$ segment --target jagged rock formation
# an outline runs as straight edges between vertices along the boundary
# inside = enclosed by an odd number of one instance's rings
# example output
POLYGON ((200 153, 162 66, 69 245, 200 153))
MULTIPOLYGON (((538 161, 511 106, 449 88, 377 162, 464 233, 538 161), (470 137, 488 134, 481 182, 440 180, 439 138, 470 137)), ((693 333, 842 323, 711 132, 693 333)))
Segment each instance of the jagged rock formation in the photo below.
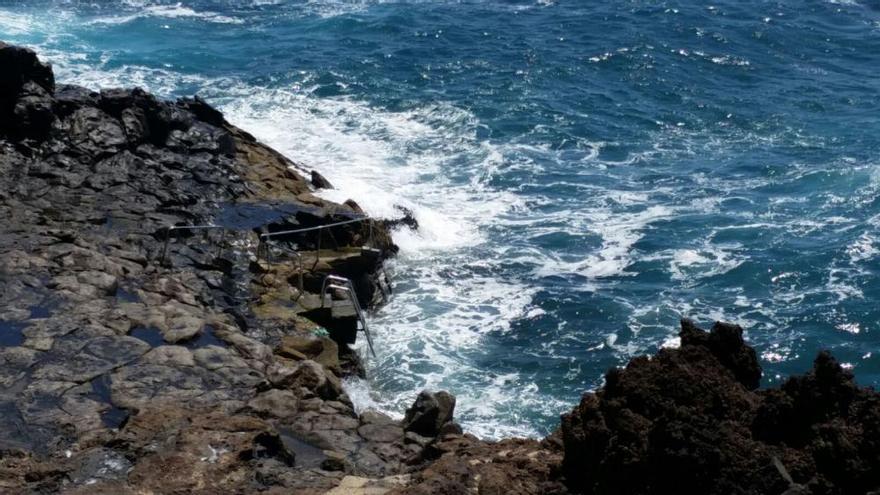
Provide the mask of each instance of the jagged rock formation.
POLYGON ((743 342, 741 327, 717 323, 708 334, 686 320, 682 324, 680 349, 662 349, 656 356, 635 358, 623 369, 609 371, 603 389, 585 395, 577 408, 563 416, 561 429, 565 451, 563 467, 570 488, 579 493, 691 493, 696 494, 775 493, 856 494, 880 490, 880 393, 856 386, 851 375, 827 353, 820 353, 810 374, 789 378, 779 389, 757 390, 761 371, 753 350, 743 342))

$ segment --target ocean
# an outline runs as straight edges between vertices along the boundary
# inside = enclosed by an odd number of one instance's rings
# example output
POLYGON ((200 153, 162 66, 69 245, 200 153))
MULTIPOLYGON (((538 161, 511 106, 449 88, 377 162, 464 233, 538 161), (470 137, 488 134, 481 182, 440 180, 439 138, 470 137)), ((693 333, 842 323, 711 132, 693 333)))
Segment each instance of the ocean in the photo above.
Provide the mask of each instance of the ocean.
POLYGON ((0 40, 29 46, 53 64, 58 81, 96 88, 139 86, 168 98, 199 94, 224 112, 229 120, 308 168, 318 170, 337 187, 321 195, 336 200, 354 199, 372 215, 394 217, 399 205, 413 210, 421 228, 395 232, 401 253, 390 265, 396 295, 370 318, 378 356, 367 359, 368 380, 349 380, 345 385, 359 408, 374 407, 399 417, 421 389, 447 389, 459 398, 455 414, 466 430, 484 438, 547 435, 585 391, 601 386, 604 371, 633 357, 675 345, 679 318, 689 317, 706 326, 719 319, 741 324, 760 357, 766 386, 808 369, 818 349, 831 349, 863 386, 880 384, 880 2, 872 1, 765 1, 407 0, 191 0, 0 1, 0 40))

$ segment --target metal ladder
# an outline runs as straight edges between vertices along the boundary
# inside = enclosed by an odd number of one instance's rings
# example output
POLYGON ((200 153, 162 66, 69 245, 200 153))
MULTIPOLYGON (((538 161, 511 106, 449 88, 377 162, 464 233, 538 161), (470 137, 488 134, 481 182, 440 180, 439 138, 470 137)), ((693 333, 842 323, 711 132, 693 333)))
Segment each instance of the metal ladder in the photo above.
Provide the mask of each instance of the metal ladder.
MULTIPOLYGON (((354 307, 357 316, 367 340, 370 351, 373 357, 376 357, 372 339, 364 313, 358 301, 356 292, 350 279, 336 275, 329 274, 325 277, 322 284, 321 295, 321 307, 324 308, 329 290, 335 290, 346 294, 354 307)), ((332 294, 330 298, 332 306, 332 294)))

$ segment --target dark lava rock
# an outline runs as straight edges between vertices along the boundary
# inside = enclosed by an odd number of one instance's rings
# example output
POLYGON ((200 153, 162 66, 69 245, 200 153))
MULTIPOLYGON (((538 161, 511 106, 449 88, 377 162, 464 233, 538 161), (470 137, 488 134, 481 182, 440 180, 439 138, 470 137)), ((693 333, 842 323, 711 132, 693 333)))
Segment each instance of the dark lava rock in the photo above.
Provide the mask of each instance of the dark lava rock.
POLYGON ((182 98, 179 102, 180 106, 192 113, 197 119, 217 127, 222 127, 228 124, 221 112, 212 107, 204 100, 197 95, 192 98, 182 98))
POLYGON ((52 111, 53 99, 51 95, 55 90, 54 76, 50 66, 41 62, 33 51, 22 47, 13 46, 0 42, 0 107, 0 132, 17 137, 40 137, 45 135, 49 130, 54 118, 52 111))
POLYGON ((456 400, 454 396, 445 391, 441 391, 434 393, 423 391, 419 395, 411 407, 407 409, 402 424, 405 431, 416 433, 423 436, 432 437, 439 435, 442 427, 452 421, 456 400))
POLYGON ((683 320, 680 334, 682 346, 702 346, 708 348, 712 353, 727 369, 731 370, 738 381, 750 390, 757 389, 760 383, 762 372, 754 349, 745 344, 742 336, 743 330, 740 326, 719 322, 714 325, 711 332, 707 333, 696 327, 694 323, 689 320, 683 320))
POLYGON ((400 218, 390 219, 383 220, 383 225, 389 229, 395 229, 401 227, 405 227, 415 231, 420 227, 418 221, 415 217, 414 212, 410 209, 399 205, 395 205, 394 208, 399 211, 402 215, 400 218))
POLYGON ((587 393, 575 409, 562 417, 561 431, 565 450, 563 469, 570 490, 580 493, 683 493, 688 494, 777 493, 865 493, 880 488, 880 396, 871 389, 858 389, 851 376, 828 353, 820 353, 810 374, 791 378, 779 389, 755 391, 761 374, 754 351, 743 342, 741 327, 717 323, 708 334, 687 321, 682 322, 680 349, 662 349, 656 356, 635 358, 623 369, 613 369, 606 374, 606 386, 594 393, 587 393))
POLYGON ((335 189, 332 185, 323 175, 318 172, 313 170, 311 173, 311 178, 310 183, 317 189, 335 189))
POLYGON ((26 82, 31 81, 41 86, 45 91, 52 93, 55 89, 54 75, 50 65, 40 62, 35 52, 27 48, 10 45, 0 41, 0 67, 4 68, 0 76, 0 91, 4 96, 13 93, 17 93, 26 82))

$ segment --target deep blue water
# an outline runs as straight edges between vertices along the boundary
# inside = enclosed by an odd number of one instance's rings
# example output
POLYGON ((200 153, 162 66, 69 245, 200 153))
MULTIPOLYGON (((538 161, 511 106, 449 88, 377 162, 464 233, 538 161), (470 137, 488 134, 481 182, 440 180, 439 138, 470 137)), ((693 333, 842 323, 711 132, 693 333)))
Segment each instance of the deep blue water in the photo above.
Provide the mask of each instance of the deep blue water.
POLYGON ((309 168, 316 168, 338 186, 331 199, 354 198, 372 214, 391 215, 397 203, 414 209, 422 227, 418 233, 398 232, 402 252, 395 264, 396 299, 372 318, 379 356, 368 363, 370 382, 347 384, 360 406, 374 405, 398 415, 421 388, 448 388, 459 397, 458 415, 467 430, 486 436, 547 433, 584 390, 598 386, 605 369, 673 342, 681 315, 708 325, 716 318, 741 323, 760 354, 768 386, 790 373, 805 371, 819 348, 830 348, 867 385, 880 383, 880 280, 880 4, 876 0, 787 2, 724 0, 716 2, 460 1, 327 1, 237 0, 56 2, 0 0, 0 39, 33 46, 54 63, 59 80, 97 87, 139 85, 166 96, 201 94, 226 112, 230 119, 309 168))

